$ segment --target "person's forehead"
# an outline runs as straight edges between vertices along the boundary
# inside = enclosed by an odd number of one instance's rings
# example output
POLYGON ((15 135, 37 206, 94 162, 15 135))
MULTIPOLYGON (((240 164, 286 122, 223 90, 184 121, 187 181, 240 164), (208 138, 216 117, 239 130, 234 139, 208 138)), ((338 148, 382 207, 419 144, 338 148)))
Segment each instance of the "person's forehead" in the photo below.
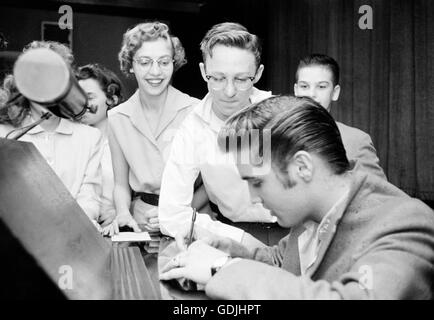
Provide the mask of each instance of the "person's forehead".
POLYGON ((162 56, 171 55, 172 53, 172 48, 170 43, 168 39, 159 38, 154 40, 148 41, 144 41, 139 49, 136 51, 135 56, 138 57, 143 57, 158 58, 162 56))
POLYGON ((255 63, 256 63, 254 54, 248 50, 235 47, 231 47, 222 45, 217 45, 212 48, 211 55, 207 55, 205 61, 205 66, 208 72, 218 72, 228 74, 234 74, 254 72, 255 70, 255 63))
POLYGON ((90 92, 103 92, 103 91, 100 85, 97 80, 92 78, 87 78, 89 79, 78 80, 79 84, 85 91, 90 92))
POLYGON ((328 67, 324 66, 316 65, 311 65, 300 68, 298 71, 298 81, 313 82, 332 82, 333 75, 331 71, 328 67))

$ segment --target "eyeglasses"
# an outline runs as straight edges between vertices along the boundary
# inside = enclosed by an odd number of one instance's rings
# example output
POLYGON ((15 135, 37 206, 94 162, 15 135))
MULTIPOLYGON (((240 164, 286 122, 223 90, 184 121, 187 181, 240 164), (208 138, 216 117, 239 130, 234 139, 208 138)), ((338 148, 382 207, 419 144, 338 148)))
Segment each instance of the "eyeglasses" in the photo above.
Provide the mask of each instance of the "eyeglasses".
MULTIPOLYGON (((252 77, 235 77, 233 80, 233 84, 236 89, 240 91, 245 91, 251 88, 252 84, 255 79, 256 75, 252 77)), ((213 90, 222 90, 226 87, 228 83, 228 79, 225 77, 218 77, 210 75, 206 75, 206 77, 207 81, 213 90)))
POLYGON ((155 61, 161 69, 168 69, 174 61, 175 60, 169 57, 166 57, 155 60, 150 58, 144 57, 139 57, 133 60, 141 67, 145 69, 150 69, 155 61))

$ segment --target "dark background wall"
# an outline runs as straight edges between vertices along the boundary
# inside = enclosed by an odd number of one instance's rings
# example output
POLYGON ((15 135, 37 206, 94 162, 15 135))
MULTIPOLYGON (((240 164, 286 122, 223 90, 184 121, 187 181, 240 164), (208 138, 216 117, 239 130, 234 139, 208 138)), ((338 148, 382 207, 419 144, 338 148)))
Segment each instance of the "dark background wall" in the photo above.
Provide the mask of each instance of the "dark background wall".
MULTIPOLYGON (((24 46, 33 40, 41 40, 41 21, 58 21, 62 14, 57 13, 59 8, 63 3, 71 6, 73 10, 73 50, 77 65, 95 62, 101 63, 113 70, 120 76, 126 88, 126 96, 131 95, 137 87, 134 79, 124 77, 120 71, 117 56, 121 46, 122 36, 125 31, 138 23, 148 20, 160 20, 168 23, 174 35, 179 37, 186 50, 188 64, 179 70, 174 79, 174 85, 181 90, 198 97, 203 97, 206 93, 206 86, 200 75, 198 64, 201 60, 199 44, 208 29, 214 24, 225 21, 234 21, 242 23, 251 31, 259 35, 262 39, 266 39, 267 29, 254 23, 255 14, 258 18, 266 13, 265 1, 192 0, 188 1, 172 1, 166 5, 164 0, 159 2, 153 1, 142 1, 145 5, 137 1, 117 1, 119 3, 126 2, 126 6, 114 6, 109 4, 116 1, 61 1, 15 2, 3 2, 0 6, 0 30, 9 40, 8 51, 21 51, 24 46)), ((258 84, 263 87, 264 81, 258 84)))
POLYGON ((370 134, 376 147, 381 163, 390 181, 414 196, 427 200, 434 200, 434 45, 434 1, 426 0, 191 0, 98 0, 50 1, 46 0, 33 3, 5 1, 0 4, 0 30, 9 40, 8 51, 21 51, 23 46, 33 40, 40 39, 41 21, 59 21, 58 7, 62 4, 68 3, 73 8, 73 49, 78 65, 94 62, 102 63, 120 75, 126 87, 125 95, 129 96, 135 89, 135 81, 126 79, 120 72, 117 57, 121 44, 122 34, 129 28, 147 19, 158 19, 167 22, 184 45, 189 63, 175 75, 174 84, 179 89, 199 98, 206 94, 206 85, 200 77, 198 64, 201 60, 199 43, 207 30, 216 23, 227 21, 240 22, 262 39, 265 71, 257 87, 279 93, 292 93, 296 66, 300 57, 313 52, 325 53, 334 57, 341 65, 341 97, 333 107, 332 113, 337 120, 359 128, 370 134), (373 30, 361 30, 358 25, 361 15, 358 11, 359 7, 366 4, 373 8, 373 30))

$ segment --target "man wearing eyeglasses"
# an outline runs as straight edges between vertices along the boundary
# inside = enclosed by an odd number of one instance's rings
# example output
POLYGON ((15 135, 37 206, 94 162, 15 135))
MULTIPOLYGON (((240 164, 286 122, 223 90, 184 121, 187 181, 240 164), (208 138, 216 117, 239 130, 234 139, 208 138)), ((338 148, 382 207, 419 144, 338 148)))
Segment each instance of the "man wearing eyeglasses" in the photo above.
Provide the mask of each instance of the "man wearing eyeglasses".
POLYGON ((210 200, 210 204, 215 217, 211 218, 208 214, 197 214, 196 225, 214 233, 229 237, 239 242, 252 238, 243 236, 248 232, 265 244, 274 244, 287 234, 287 230, 278 226, 275 220, 263 206, 251 198, 247 183, 240 178, 232 158, 218 148, 217 136, 226 119, 244 107, 269 97, 271 92, 261 91, 254 87, 261 77, 264 67, 260 62, 261 47, 257 36, 248 32, 246 28, 236 23, 224 23, 213 26, 207 33, 201 43, 203 62, 199 66, 203 78, 207 83, 209 92, 185 119, 174 139, 169 157, 163 174, 159 206, 159 218, 161 231, 165 234, 175 237, 180 247, 185 247, 184 240, 188 235, 192 214, 191 202, 193 193, 193 184, 200 172, 210 200))

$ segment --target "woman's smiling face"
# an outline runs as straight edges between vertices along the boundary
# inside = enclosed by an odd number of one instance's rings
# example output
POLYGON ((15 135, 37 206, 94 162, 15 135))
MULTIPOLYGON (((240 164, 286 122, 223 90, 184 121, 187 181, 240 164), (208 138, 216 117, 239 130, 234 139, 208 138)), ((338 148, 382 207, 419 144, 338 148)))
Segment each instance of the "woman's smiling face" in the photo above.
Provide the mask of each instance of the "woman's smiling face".
POLYGON ((133 60, 132 70, 135 75, 140 90, 150 96, 159 96, 165 91, 170 83, 174 71, 173 56, 173 49, 170 41, 163 38, 159 38, 151 41, 145 41, 135 54, 133 60))

